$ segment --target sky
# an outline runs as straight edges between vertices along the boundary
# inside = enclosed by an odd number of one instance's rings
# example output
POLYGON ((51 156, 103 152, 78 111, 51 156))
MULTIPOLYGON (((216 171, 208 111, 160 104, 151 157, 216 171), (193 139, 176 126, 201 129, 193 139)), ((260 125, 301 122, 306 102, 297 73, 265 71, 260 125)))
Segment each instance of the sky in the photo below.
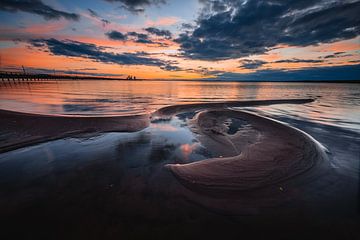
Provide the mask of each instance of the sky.
POLYGON ((360 80, 360 0, 61 0, 1 0, 0 9, 0 51, 2 71, 18 71, 24 66, 27 72, 70 74, 94 76, 123 77, 131 75, 144 79, 183 79, 277 81, 323 80, 360 80))

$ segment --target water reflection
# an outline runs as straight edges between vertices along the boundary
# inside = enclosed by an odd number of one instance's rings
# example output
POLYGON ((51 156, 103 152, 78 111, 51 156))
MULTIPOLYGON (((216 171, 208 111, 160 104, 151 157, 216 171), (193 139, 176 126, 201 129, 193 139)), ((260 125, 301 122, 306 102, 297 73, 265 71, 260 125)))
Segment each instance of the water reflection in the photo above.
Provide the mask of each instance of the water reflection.
POLYGON ((360 105, 360 88, 358 84, 298 83, 255 83, 211 82, 131 81, 59 81, 57 82, 13 83, 0 83, 0 108, 4 109, 36 113, 78 115, 129 115, 152 112, 164 106, 186 103, 256 99, 300 98, 317 97, 318 101, 300 107, 292 105, 284 106, 268 106, 260 109, 270 113, 288 115, 304 118, 313 121, 360 130, 359 122, 360 116, 358 109, 360 105))
MULTIPOLYGON (((126 225, 131 229, 137 229, 141 226, 160 226, 161 231, 170 221, 176 229, 183 224, 193 225, 196 221, 206 223, 212 218, 218 227, 220 221, 226 224, 233 223, 236 229, 243 220, 216 214, 203 209, 212 209, 207 197, 199 196, 182 187, 164 166, 169 163, 184 163, 197 161, 217 156, 214 149, 206 149, 198 140, 196 135, 187 127, 187 123, 196 113, 181 113, 168 120, 153 120, 149 127, 134 133, 87 134, 70 138, 66 138, 8 152, 0 155, 0 192, 1 216, 15 226, 27 226, 32 229, 41 225, 41 232, 53 232, 52 226, 71 227, 79 222, 88 224, 84 230, 89 237, 93 235, 91 230, 95 229, 102 233, 106 230, 122 231, 126 225)), ((300 198, 273 209, 277 216, 281 210, 293 216, 310 214, 307 218, 298 221, 302 224, 312 219, 313 211, 325 217, 320 220, 339 221, 338 211, 343 217, 339 220, 354 225, 358 219, 353 220, 356 204, 359 172, 357 158, 359 142, 355 133, 341 128, 316 123, 318 118, 328 122, 337 113, 332 104, 333 98, 323 101, 323 97, 315 103, 302 106, 284 105, 251 109, 276 116, 280 119, 300 128, 309 133, 331 150, 334 157, 332 161, 342 175, 336 174, 325 174, 305 185, 305 189, 285 189, 286 192, 295 192, 300 198)), ((59 101, 59 106, 66 104, 96 106, 89 112, 119 110, 116 106, 120 102, 124 105, 122 109, 127 114, 132 111, 114 94, 109 97, 96 95, 59 101)), ((176 98, 176 88, 172 84, 171 93, 172 100, 157 99, 153 96, 144 96, 143 101, 155 101, 147 106, 151 108, 162 101, 172 104, 186 100, 176 98)), ((235 134, 248 126, 248 122, 238 119, 233 119, 227 123, 229 134, 235 134)), ((30 97, 22 100, 31 106, 35 106, 39 109, 56 112, 58 109, 54 99, 50 105, 30 102, 30 97)), ((357 119, 352 119, 357 113, 349 105, 345 105, 345 117, 352 121, 349 126, 353 126, 357 119)), ((243 201, 232 203, 227 199, 214 198, 222 206, 245 206, 243 201)), ((251 86, 252 91, 249 96, 244 95, 236 97, 254 98, 254 92, 266 91, 260 88, 277 88, 273 86, 251 86)), ((223 98, 235 99, 225 95, 226 89, 231 86, 240 95, 241 85, 230 84, 220 91, 224 94, 223 98)), ((265 196, 250 196, 250 204, 257 205, 265 196)), ((8 99, 5 105, 19 104, 18 100, 14 101, 8 99)), ((135 111, 147 111, 134 104, 135 111)), ((281 200, 287 201, 282 192, 279 192, 281 200)), ((190 101, 202 100, 200 96, 190 101)), ((288 93, 291 98, 297 94, 288 93)), ((275 98, 267 94, 265 98, 275 98)), ((284 225, 275 223, 283 229, 284 225)), ((211 83, 209 87, 217 89, 211 83)), ((32 95, 35 100, 38 94, 32 95)), ((254 214, 251 208, 248 213, 254 214)), ((273 95, 275 90, 270 90, 273 95)))
POLYGON ((0 186, 13 188, 16 184, 32 184, 40 178, 47 184, 46 178, 50 178, 54 174, 66 171, 72 171, 89 165, 99 164, 103 161, 116 165, 120 164, 125 168, 162 168, 165 163, 179 163, 202 160, 213 156, 198 141, 195 135, 186 126, 186 121, 176 117, 168 121, 154 122, 147 128, 139 132, 131 133, 86 134, 73 138, 66 138, 37 145, 5 153, 0 155, 0 163, 2 167, 0 170, 0 186))

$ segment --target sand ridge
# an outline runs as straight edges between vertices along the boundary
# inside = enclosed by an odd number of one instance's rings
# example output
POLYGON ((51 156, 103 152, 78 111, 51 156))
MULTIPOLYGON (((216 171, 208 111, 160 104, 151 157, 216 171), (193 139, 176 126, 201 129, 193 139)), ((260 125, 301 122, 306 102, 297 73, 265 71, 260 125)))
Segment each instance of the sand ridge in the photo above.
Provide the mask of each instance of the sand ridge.
POLYGON ((187 187, 196 191, 213 191, 217 192, 232 191, 245 191, 270 185, 291 178, 308 170, 318 161, 326 157, 324 150, 315 142, 306 135, 296 129, 272 120, 248 112, 223 109, 217 110, 203 111, 199 113, 193 122, 193 129, 200 134, 200 142, 208 148, 213 149, 221 149, 221 156, 196 162, 185 164, 168 164, 166 167, 187 187), (250 123, 252 127, 244 132, 233 136, 227 133, 227 129, 224 123, 224 117, 235 119, 241 119, 250 123))

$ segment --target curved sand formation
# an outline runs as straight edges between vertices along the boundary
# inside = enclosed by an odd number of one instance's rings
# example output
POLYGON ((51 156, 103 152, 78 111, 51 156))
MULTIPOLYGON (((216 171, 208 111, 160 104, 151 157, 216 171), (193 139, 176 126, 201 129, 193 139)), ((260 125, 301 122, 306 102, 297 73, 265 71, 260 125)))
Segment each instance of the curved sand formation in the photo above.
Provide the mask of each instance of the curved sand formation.
POLYGON ((66 116, 46 115, 26 113, 17 112, 5 110, 0 110, 0 133, 2 138, 3 138, 0 144, 0 153, 12 150, 37 143, 57 139, 82 133, 107 132, 134 132, 145 128, 150 124, 149 115, 119 116, 94 117, 76 116, 66 116))
POLYGON ((164 107, 156 111, 152 115, 152 117, 162 117, 160 118, 170 117, 173 115, 185 112, 197 111, 198 110, 205 110, 211 108, 213 109, 216 108, 243 107, 247 107, 262 106, 278 104, 303 104, 312 102, 315 100, 310 98, 304 99, 286 99, 264 100, 237 101, 214 102, 208 103, 181 104, 164 107))
POLYGON ((54 116, 22 113, 0 110, 0 138, 0 152, 3 152, 45 141, 86 133, 109 132, 113 131, 128 132, 138 131, 150 125, 150 119, 166 119, 179 113, 190 113, 190 117, 196 113, 195 117, 188 121, 188 126, 196 134, 200 143, 216 157, 186 164, 171 164, 165 165, 186 188, 176 187, 175 192, 180 193, 190 201, 211 209, 232 214, 236 211, 247 214, 253 212, 253 205, 266 207, 275 203, 283 201, 285 196, 279 190, 280 183, 286 189, 292 185, 296 190, 301 182, 310 180, 317 168, 309 171, 312 167, 326 157, 324 150, 312 137, 301 131, 271 119, 242 111, 229 110, 229 107, 236 107, 255 106, 273 104, 301 104, 315 101, 312 99, 289 99, 285 100, 249 101, 180 105, 167 107, 160 109, 151 115, 99 117, 54 116), (249 191, 245 196, 242 192, 253 189, 261 189, 261 191, 249 191), (308 170, 308 174, 303 174, 301 178, 292 178, 308 170), (207 198, 208 194, 216 196, 215 198, 207 198), (222 199, 222 192, 228 197, 222 199), (275 191, 281 194, 276 196, 275 191))
POLYGON ((249 190, 266 186, 291 178, 308 170, 318 161, 326 157, 323 148, 313 139, 305 133, 276 121, 243 111, 223 110, 201 111, 192 122, 192 129, 200 135, 199 140, 206 148, 215 150, 215 152, 220 152, 221 156, 187 164, 168 164, 167 166, 180 182, 192 190, 204 191, 206 192, 213 191, 220 192, 249 190), (234 134, 229 134, 229 128, 225 122, 230 120, 245 123, 245 126, 240 126, 239 131, 234 134))

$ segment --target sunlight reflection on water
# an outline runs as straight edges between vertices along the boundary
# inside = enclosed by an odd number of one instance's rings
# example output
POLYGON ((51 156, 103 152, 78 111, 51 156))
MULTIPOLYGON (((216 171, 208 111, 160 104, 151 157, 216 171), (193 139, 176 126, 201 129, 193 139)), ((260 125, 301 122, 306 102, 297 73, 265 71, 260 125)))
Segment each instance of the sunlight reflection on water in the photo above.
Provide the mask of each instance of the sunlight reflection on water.
POLYGON ((164 106, 179 104, 199 102, 230 101, 262 99, 306 98, 311 97, 318 98, 315 102, 303 105, 275 105, 256 108, 270 114, 289 116, 331 125, 344 127, 360 131, 360 88, 360 84, 296 83, 247 83, 225 82, 163 81, 57 81, 59 82, 27 83, 0 83, 0 108, 10 110, 26 112, 49 114, 82 115, 129 115, 152 112, 164 106))

